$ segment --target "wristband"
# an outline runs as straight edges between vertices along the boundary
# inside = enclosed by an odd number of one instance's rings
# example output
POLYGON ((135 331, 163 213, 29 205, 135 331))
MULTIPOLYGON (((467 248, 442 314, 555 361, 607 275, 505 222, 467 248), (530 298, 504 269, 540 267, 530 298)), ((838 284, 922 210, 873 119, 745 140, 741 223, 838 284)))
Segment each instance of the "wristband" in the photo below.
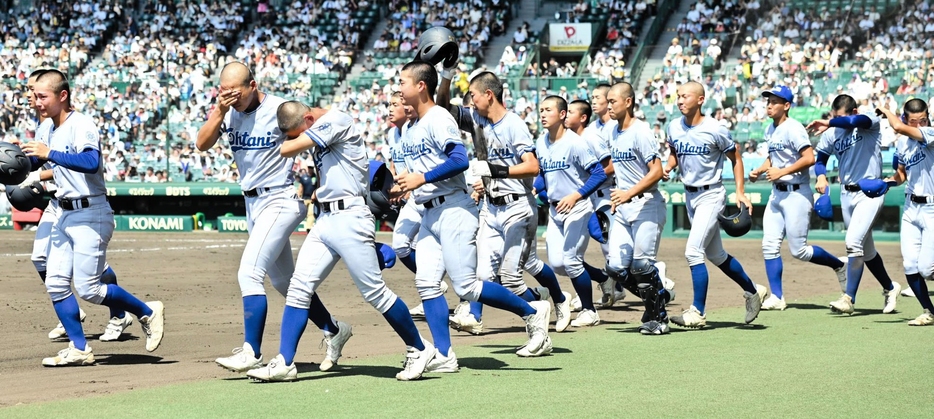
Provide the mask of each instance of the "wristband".
POLYGON ((491 178, 508 178, 509 174, 509 167, 501 165, 488 164, 491 174, 491 178))

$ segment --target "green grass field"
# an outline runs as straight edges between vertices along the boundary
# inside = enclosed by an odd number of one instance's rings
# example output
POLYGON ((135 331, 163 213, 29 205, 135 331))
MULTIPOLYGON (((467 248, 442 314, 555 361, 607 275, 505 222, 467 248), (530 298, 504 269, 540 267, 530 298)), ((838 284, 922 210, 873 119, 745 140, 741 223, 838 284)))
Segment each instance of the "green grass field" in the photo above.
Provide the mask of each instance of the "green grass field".
POLYGON ((834 296, 791 303, 785 312, 762 312, 756 326, 739 326, 744 314, 740 307, 708 312, 708 329, 693 331, 675 328, 669 336, 649 337, 638 335, 633 324, 605 324, 593 329, 554 335, 555 355, 537 359, 518 359, 512 347, 496 343, 455 348, 463 369, 457 374, 433 374, 418 382, 398 383, 393 377, 401 365, 402 356, 364 359, 346 364, 339 372, 320 373, 315 366, 300 364, 299 383, 258 384, 243 379, 215 380, 49 403, 18 406, 0 410, 0 418, 69 417, 245 417, 572 417, 768 417, 929 418, 934 416, 933 363, 934 328, 908 327, 906 321, 922 311, 915 299, 901 298, 898 314, 880 315, 881 299, 864 293, 864 308, 849 318, 831 314, 825 306, 834 296))

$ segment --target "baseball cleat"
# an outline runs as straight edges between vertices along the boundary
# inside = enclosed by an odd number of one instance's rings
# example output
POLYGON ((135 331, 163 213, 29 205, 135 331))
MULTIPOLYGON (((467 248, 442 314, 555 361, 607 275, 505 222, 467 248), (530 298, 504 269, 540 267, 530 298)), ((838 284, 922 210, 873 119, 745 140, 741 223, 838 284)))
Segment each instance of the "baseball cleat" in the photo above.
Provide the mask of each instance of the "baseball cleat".
POLYGON ((836 275, 841 289, 841 293, 845 293, 846 291, 847 278, 846 278, 848 259, 847 257, 839 257, 838 259, 845 264, 837 269, 833 269, 836 275))
POLYGON ((671 322, 683 327, 692 328, 701 328, 706 326, 706 317, 693 305, 683 311, 681 316, 675 316, 671 317, 671 322))
POLYGON ((555 303, 556 324, 555 327, 556 332, 564 332, 569 327, 571 320, 571 311, 570 307, 571 297, 570 293, 566 292, 562 292, 565 299, 565 301, 561 303, 555 303))
POLYGON ((453 349, 449 349, 449 355, 447 356, 442 355, 440 351, 436 351, 436 355, 432 359, 426 366, 425 373, 453 373, 459 371, 458 361, 453 349))
POLYGON ((597 312, 593 310, 585 309, 580 312, 575 320, 570 323, 572 327, 587 327, 599 325, 601 321, 599 316, 597 312))
POLYGON ((909 321, 908 324, 912 326, 926 326, 934 324, 934 316, 929 310, 925 309, 923 313, 919 316, 913 320, 909 321))
POLYGON ((570 301, 570 310, 573 312, 578 312, 582 310, 582 304, 579 295, 575 295, 570 301))
POLYGON ((319 371, 327 371, 333 368, 338 362, 341 355, 342 349, 352 335, 352 326, 342 321, 337 321, 336 323, 339 329, 338 333, 331 336, 325 335, 319 347, 326 346, 326 356, 319 366, 319 371))
POLYGON ((453 314, 448 319, 458 318, 462 316, 466 313, 469 313, 469 309, 470 309, 468 301, 461 301, 455 308, 453 314))
POLYGON ((430 361, 435 358, 437 351, 435 347, 430 342, 424 342, 425 349, 420 351, 413 347, 408 347, 404 364, 403 370, 396 374, 396 379, 400 381, 409 381, 419 379, 425 371, 430 361))
POLYGON ((620 301, 626 297, 625 291, 620 292, 615 289, 616 281, 608 280, 598 284, 602 292, 601 298, 598 304, 598 307, 605 308, 612 307, 616 301, 620 301))
POLYGON ((762 303, 761 310, 777 310, 781 311, 786 309, 787 305, 783 297, 779 298, 772 294, 762 303))
MULTIPOLYGON (((49 339, 52 340, 67 339, 67 333, 62 323, 59 322, 56 327, 51 330, 48 334, 49 339)), ((83 309, 79 309, 79 316, 80 322, 84 322, 87 316, 83 309)))
POLYGON ((424 318, 425 314, 423 304, 419 303, 418 305, 410 309, 409 312, 412 317, 417 317, 424 318))
POLYGON ((132 316, 126 312, 123 318, 119 318, 115 317, 111 318, 103 334, 99 338, 99 340, 104 342, 117 341, 128 327, 133 324, 132 316))
POLYGON ((286 365, 283 356, 280 354, 275 357, 265 366, 249 370, 246 374, 251 380, 261 382, 284 382, 297 380, 297 369, 295 365, 286 365))
POLYGON ((902 289, 899 283, 892 281, 893 289, 891 290, 883 290, 884 302, 884 307, 882 313, 886 314, 894 312, 896 308, 898 298, 902 289))
POLYGON ((849 295, 843 294, 839 299, 830 303, 830 307, 833 312, 843 314, 847 314, 852 315, 854 311, 854 308, 851 297, 849 295))
POLYGON ((256 357, 254 350, 250 344, 245 342, 242 347, 237 347, 232 350, 233 356, 218 358, 215 361, 219 366, 233 372, 240 373, 246 372, 263 366, 262 358, 256 357))
POLYGON ((536 313, 525 318, 526 324, 526 330, 529 338, 525 345, 517 350, 516 354, 521 357, 535 357, 550 354, 552 349, 550 339, 547 332, 550 321, 550 317, 551 305, 546 302, 540 301, 534 301, 529 303, 532 307, 536 309, 536 313))
POLYGON ((439 287, 442 294, 444 294, 448 291, 449 287, 447 283, 443 281, 442 280, 439 287))
POLYGON ((756 293, 745 292, 744 297, 746 300, 746 308, 745 323, 748 324, 754 321, 759 314, 763 304, 763 300, 764 300, 771 295, 766 287, 755 283, 756 293))
POLYGON ((474 335, 478 335, 482 333, 483 327, 482 321, 478 321, 473 314, 468 312, 459 317, 449 319, 449 324, 453 329, 466 332, 474 335))
POLYGON ((533 293, 537 294, 539 296, 538 300, 541 301, 546 301, 551 297, 550 292, 550 291, 547 287, 543 287, 539 286, 534 288, 534 292, 533 293))
POLYGON ((77 350, 72 342, 69 342, 68 348, 59 351, 57 355, 53 357, 44 358, 42 361, 42 365, 48 367, 77 366, 83 366, 92 365, 96 362, 90 346, 86 346, 84 351, 77 350))
POLYGON ((670 327, 667 321, 663 322, 655 320, 651 320, 641 325, 638 329, 642 335, 659 335, 668 334, 670 331, 670 327))
POLYGON ((916 296, 912 289, 910 287, 906 287, 901 290, 901 291, 900 295, 904 297, 914 298, 916 296))
POLYGON ((152 301, 145 304, 154 312, 151 316, 142 316, 139 320, 146 338, 146 347, 147 351, 152 352, 156 350, 160 345, 163 338, 164 330, 164 304, 160 301, 152 301))

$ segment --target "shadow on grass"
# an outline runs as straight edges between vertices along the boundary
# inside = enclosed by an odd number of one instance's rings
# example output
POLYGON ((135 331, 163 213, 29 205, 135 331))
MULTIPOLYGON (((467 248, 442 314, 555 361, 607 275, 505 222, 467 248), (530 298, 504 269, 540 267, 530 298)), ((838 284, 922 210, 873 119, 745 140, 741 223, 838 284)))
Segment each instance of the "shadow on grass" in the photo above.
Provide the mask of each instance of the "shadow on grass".
POLYGON ((811 303, 800 303, 796 302, 787 304, 787 309, 812 310, 821 310, 830 311, 829 304, 822 305, 811 303))
MULTIPOLYGON (((365 376, 388 379, 395 379, 396 374, 402 370, 401 362, 398 366, 376 365, 337 365, 327 372, 323 372, 319 370, 319 365, 314 363, 300 362, 295 363, 299 373, 304 375, 299 376, 298 381, 305 381, 322 379, 334 377, 365 376)), ((422 377, 420 380, 433 379, 438 377, 422 377)))
MULTIPOLYGON (((474 345, 474 347, 480 348, 484 348, 495 349, 490 353, 497 354, 514 354, 518 350, 520 346, 516 345, 501 345, 489 344, 487 345, 474 345)), ((552 354, 562 354, 573 353, 570 349, 558 347, 553 347, 552 354)))
POLYGON ((152 364, 173 364, 179 362, 174 360, 165 360, 161 357, 141 354, 113 354, 111 355, 104 355, 97 357, 97 364, 102 365, 129 365, 152 364))
POLYGON ((553 367, 541 368, 519 367, 513 367, 507 363, 495 358, 485 357, 475 357, 471 358, 460 358, 458 361, 463 371, 464 368, 475 370, 496 370, 500 371, 504 370, 521 371, 548 372, 561 370, 561 368, 553 367))

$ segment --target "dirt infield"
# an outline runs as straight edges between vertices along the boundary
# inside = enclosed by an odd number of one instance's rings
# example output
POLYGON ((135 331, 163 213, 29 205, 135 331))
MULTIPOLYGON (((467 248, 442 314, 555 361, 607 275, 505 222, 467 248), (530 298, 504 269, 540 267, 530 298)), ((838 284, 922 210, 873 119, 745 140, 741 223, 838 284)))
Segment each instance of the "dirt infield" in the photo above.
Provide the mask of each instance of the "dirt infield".
MULTIPOLYGON (((129 328, 130 337, 120 342, 106 343, 95 341, 106 325, 107 309, 80 302, 88 315, 84 327, 98 362, 94 367, 53 369, 41 367, 40 361, 68 345, 47 340, 47 333, 57 322, 47 295, 29 259, 34 232, 0 231, 0 262, 4 268, 0 283, 0 381, 0 407, 124 391, 188 381, 237 377, 215 365, 213 360, 242 344, 242 312, 236 272, 246 236, 239 234, 200 234, 118 233, 112 242, 108 258, 123 286, 144 300, 162 299, 166 306, 166 336, 159 351, 146 353, 138 322, 129 328)), ((361 298, 341 263, 319 290, 322 298, 335 317, 353 324, 355 336, 342 352, 346 359, 398 353, 401 368, 403 346, 382 317, 361 298)), ((785 292, 788 299, 839 292, 832 271, 799 262, 785 262, 785 292)), ((487 309, 483 320, 488 333, 478 337, 453 332, 453 345, 472 345, 493 339, 520 342, 525 341, 523 323, 510 314, 487 309)), ((676 281, 678 295, 671 312, 678 312, 691 303, 691 286, 689 272, 683 258, 683 239, 662 240, 661 259, 668 263, 668 276, 676 281)), ((707 309, 743 305, 742 290, 708 263, 711 279, 707 309)), ((756 282, 766 284, 758 240, 729 240, 725 246, 739 259, 756 282)), ((263 351, 266 360, 278 353, 279 327, 284 299, 267 285, 270 301, 263 351)), ((383 273, 388 283, 411 307, 418 299, 410 274, 401 264, 383 273)), ((612 309, 599 311, 603 321, 610 324, 628 323, 634 326, 642 311, 632 296, 612 309)), ((317 346, 322 335, 310 324, 298 351, 297 361, 318 363, 325 351, 317 346)), ((902 281, 903 275, 898 243, 880 243, 879 247, 893 280, 902 281)), ((598 246, 591 244, 586 259, 595 265, 601 259, 598 246)), ((826 243, 827 250, 843 255, 843 243, 826 243)), ((876 292, 878 286, 867 272, 863 287, 876 292)), ((291 240, 296 253, 305 236, 295 235, 291 240)), ((425 322, 417 323, 424 336, 430 336, 425 322)), ((451 308, 458 301, 451 291, 447 296, 451 308)), ((561 346, 561 334, 552 335, 556 346, 561 346)), ((568 278, 561 278, 562 287, 570 289, 568 278)), ((867 304, 882 303, 870 297, 863 300, 867 304)), ((742 319, 714 319, 732 324, 742 319)), ((389 235, 380 235, 380 241, 389 241, 389 235)))

